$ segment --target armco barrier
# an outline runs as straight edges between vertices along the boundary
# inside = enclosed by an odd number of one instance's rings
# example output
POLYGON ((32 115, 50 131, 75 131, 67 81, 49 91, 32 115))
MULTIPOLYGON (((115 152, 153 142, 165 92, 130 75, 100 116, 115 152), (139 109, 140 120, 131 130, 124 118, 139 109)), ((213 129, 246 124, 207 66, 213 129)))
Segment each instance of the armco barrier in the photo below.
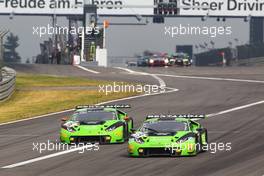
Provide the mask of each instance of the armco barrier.
POLYGON ((0 67, 0 83, 2 80, 2 71, 0 67))
POLYGON ((15 90, 16 77, 16 73, 15 70, 12 69, 7 67, 3 67, 5 68, 2 68, 2 78, 3 78, 0 82, 0 101, 3 101, 9 98, 15 90))

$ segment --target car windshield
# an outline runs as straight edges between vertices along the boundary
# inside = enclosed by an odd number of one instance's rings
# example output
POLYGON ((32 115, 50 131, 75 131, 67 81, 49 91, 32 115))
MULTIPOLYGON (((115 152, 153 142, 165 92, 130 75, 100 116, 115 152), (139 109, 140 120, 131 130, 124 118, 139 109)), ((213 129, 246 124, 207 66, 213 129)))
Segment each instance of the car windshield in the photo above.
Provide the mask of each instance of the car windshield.
POLYGON ((116 117, 114 112, 109 112, 101 111, 91 112, 88 111, 84 112, 79 112, 74 114, 72 118, 72 120, 82 122, 87 122, 102 121, 115 119, 116 117))
POLYGON ((149 122, 144 124, 142 130, 143 131, 147 131, 149 133, 174 133, 178 131, 186 131, 188 129, 187 125, 188 124, 184 122, 170 121, 159 121, 157 122, 149 122))
POLYGON ((163 57, 157 56, 153 56, 152 59, 157 60, 163 60, 163 57))
POLYGON ((188 56, 184 54, 178 54, 177 57, 179 59, 188 59, 188 56))
POLYGON ((142 57, 137 60, 147 60, 149 58, 145 57, 142 57))

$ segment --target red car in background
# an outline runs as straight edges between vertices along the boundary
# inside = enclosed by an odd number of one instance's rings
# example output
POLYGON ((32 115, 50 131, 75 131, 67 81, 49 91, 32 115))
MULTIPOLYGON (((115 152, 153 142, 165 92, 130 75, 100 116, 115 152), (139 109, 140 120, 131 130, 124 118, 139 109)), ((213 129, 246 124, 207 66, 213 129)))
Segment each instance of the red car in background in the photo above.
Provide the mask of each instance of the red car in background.
POLYGON ((154 56, 150 56, 148 66, 153 67, 161 67, 168 66, 169 64, 169 59, 165 56, 167 55, 152 55, 154 56))

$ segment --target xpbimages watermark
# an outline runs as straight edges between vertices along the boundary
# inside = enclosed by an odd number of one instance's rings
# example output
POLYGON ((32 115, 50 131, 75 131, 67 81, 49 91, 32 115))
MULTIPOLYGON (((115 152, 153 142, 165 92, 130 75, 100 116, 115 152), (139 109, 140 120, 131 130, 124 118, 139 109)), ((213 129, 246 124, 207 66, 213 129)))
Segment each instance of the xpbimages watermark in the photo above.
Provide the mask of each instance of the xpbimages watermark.
POLYGON ((231 35, 232 33, 232 27, 230 26, 224 27, 226 26, 217 26, 219 27, 213 26, 201 26, 203 27, 197 26, 192 26, 189 24, 185 25, 179 24, 180 25, 172 26, 165 26, 164 31, 165 36, 170 36, 168 37, 174 38, 182 35, 186 35, 207 36, 213 38, 220 36, 227 35, 231 35))
POLYGON ((187 150, 188 151, 193 151, 197 150, 202 151, 207 151, 213 154, 217 153, 219 151, 231 151, 232 149, 232 143, 230 142, 226 143, 222 142, 213 142, 202 145, 198 143, 195 144, 191 143, 179 142, 177 143, 171 143, 166 145, 165 150, 168 150, 172 152, 176 152, 180 150, 183 151, 187 150))
POLYGON ((108 95, 112 93, 132 93, 130 92, 139 93, 149 94, 154 93, 163 93, 165 92, 165 88, 164 86, 154 85, 144 85, 138 84, 136 85, 126 84, 122 82, 120 83, 113 82, 113 84, 105 85, 99 85, 99 93, 103 93, 106 95, 108 95))
POLYGON ((78 143, 76 144, 74 143, 70 145, 58 142, 58 141, 53 142, 49 140, 46 142, 33 142, 32 145, 32 150, 41 154, 42 153, 46 151, 57 151, 75 150, 79 152, 77 153, 83 153, 86 151, 98 151, 99 149, 99 144, 97 143, 78 143))
POLYGON ((32 34, 40 37, 40 38, 45 36, 46 35, 59 35, 61 34, 66 35, 70 34, 73 35, 77 35, 81 36, 84 31, 86 35, 90 35, 92 34, 97 35, 101 32, 100 31, 99 27, 85 27, 85 28, 81 26, 79 27, 75 27, 73 26, 69 28, 70 27, 62 26, 55 26, 55 27, 49 24, 46 26, 34 26, 32 27, 33 31, 32 34))

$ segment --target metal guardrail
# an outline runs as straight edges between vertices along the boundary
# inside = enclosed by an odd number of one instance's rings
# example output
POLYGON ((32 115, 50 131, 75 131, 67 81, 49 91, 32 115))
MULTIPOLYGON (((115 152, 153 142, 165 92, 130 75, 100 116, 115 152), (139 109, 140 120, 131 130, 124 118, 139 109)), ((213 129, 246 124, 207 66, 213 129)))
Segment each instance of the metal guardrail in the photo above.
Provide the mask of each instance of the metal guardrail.
POLYGON ((2 70, 0 66, 0 82, 1 82, 3 78, 2 77, 2 70))
POLYGON ((9 98, 15 90, 16 76, 16 71, 10 68, 6 67, 3 67, 1 73, 2 71, 2 80, 0 80, 0 101, 3 101, 9 98))

